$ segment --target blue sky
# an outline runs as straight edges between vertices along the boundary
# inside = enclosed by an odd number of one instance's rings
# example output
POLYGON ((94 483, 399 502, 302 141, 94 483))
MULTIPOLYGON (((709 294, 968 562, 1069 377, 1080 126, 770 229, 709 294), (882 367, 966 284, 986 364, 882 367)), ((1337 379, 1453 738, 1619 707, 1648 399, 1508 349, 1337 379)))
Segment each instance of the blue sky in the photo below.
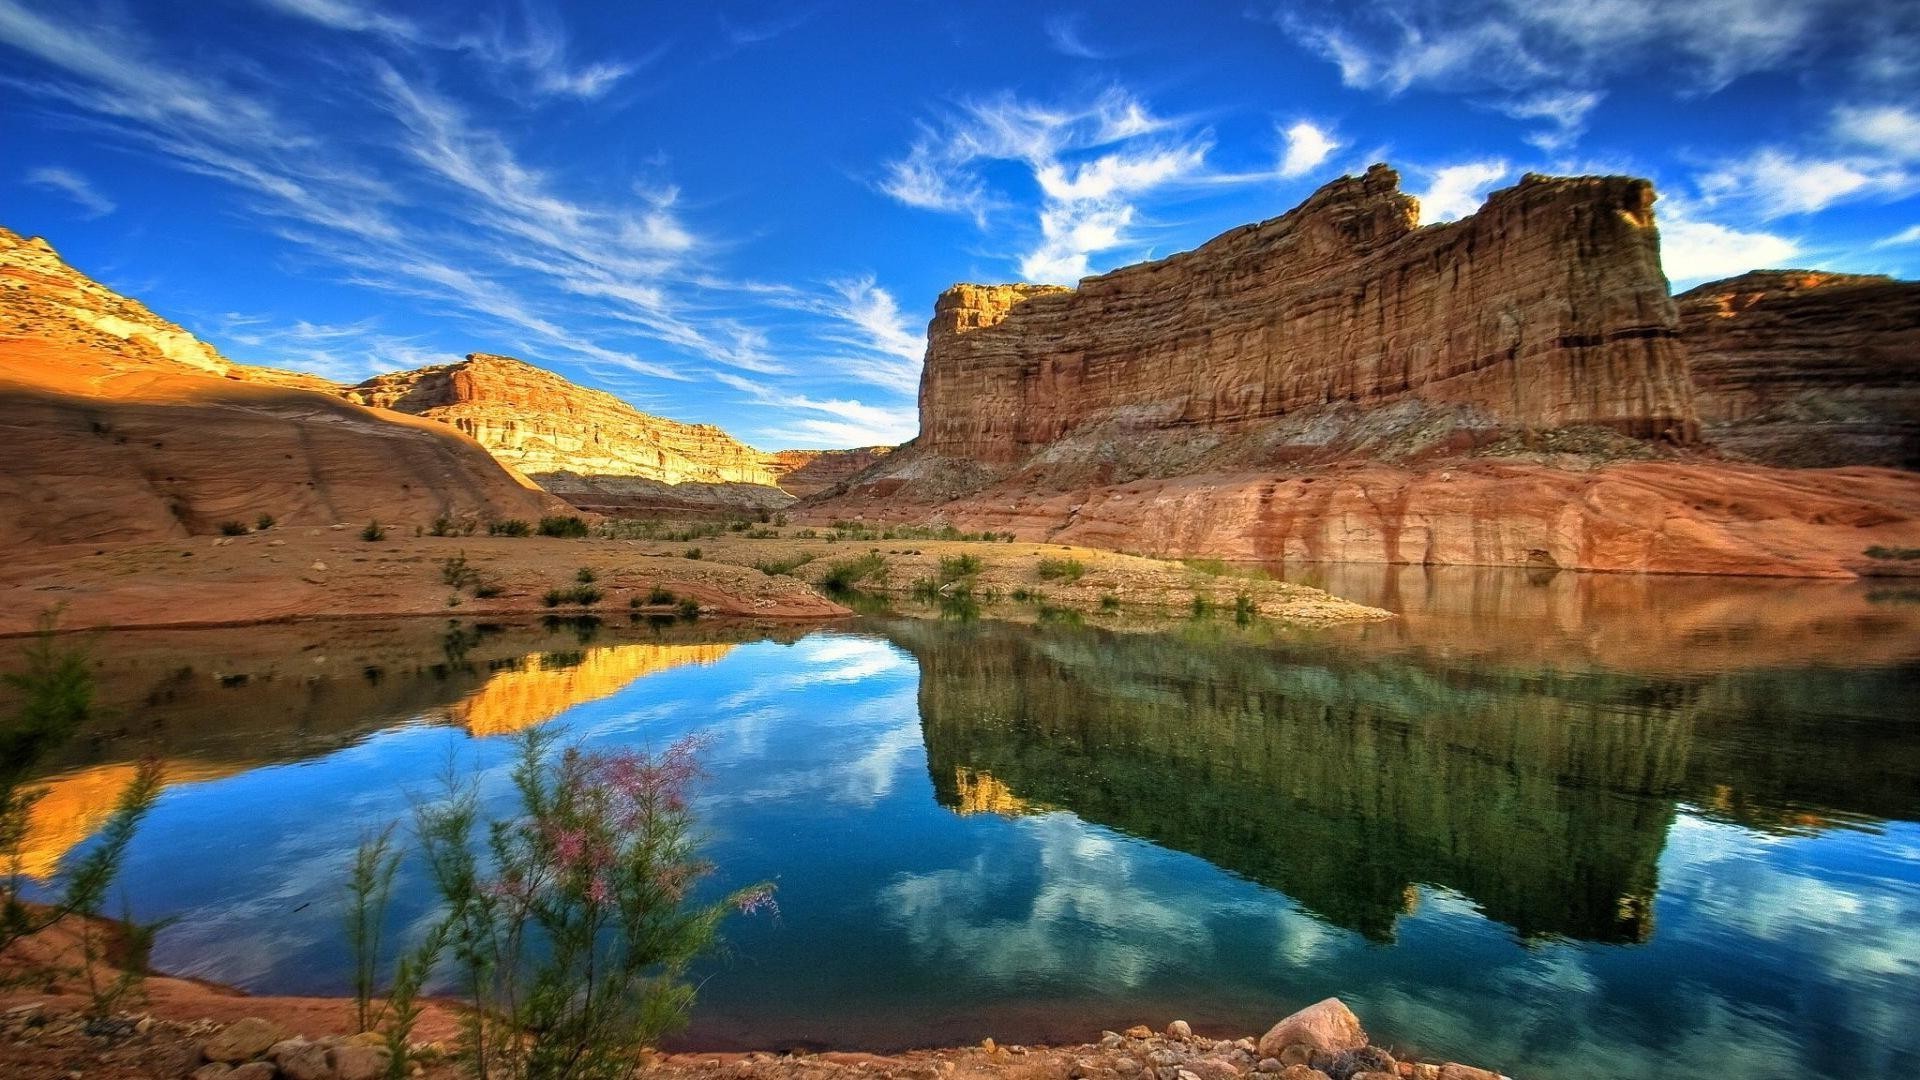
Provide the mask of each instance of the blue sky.
POLYGON ((1330 178, 1389 160, 1432 222, 1459 216, 1524 173, 1628 172, 1657 182, 1668 273, 1678 287, 1764 265, 1920 273, 1920 3, 1813 0, 1381 0, 1363 5, 1282 0, 1241 3, 562 3, 546 0, 384 5, 371 0, 0 0, 0 224, 48 238, 75 265, 190 327, 235 358, 352 379, 483 350, 518 355, 667 417, 719 424, 763 449, 895 442, 911 436, 922 334, 936 292, 957 281, 1058 281, 1189 248, 1232 226, 1280 214, 1330 178))

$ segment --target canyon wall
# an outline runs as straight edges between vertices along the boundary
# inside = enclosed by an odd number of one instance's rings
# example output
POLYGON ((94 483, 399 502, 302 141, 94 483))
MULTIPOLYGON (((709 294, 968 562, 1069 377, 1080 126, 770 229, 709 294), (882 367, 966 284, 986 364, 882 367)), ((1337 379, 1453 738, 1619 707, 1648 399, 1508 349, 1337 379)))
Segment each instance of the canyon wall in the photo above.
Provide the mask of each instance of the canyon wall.
POLYGON ((1418 229, 1416 202, 1399 191, 1397 173, 1377 165, 1362 177, 1335 180, 1280 218, 1230 231, 1191 252, 1086 279, 1076 288, 961 285, 942 295, 936 304, 921 387, 921 448, 990 465, 1008 465, 1071 434, 1105 425, 1126 435, 1171 440, 1187 431, 1246 432, 1286 414, 1338 404, 1379 405, 1411 398, 1438 406, 1463 406, 1507 423, 1530 427, 1603 426, 1637 437, 1691 442, 1697 429, 1673 310, 1660 269, 1650 184, 1623 177, 1534 178, 1494 194, 1478 213, 1455 223, 1418 229))
POLYGON ((726 507, 736 503, 749 509, 781 506, 792 500, 779 490, 762 454, 713 426, 684 424, 642 413, 611 394, 582 387, 555 374, 512 358, 475 352, 463 362, 381 375, 341 392, 358 403, 436 420, 456 427, 550 491, 577 504, 602 509, 671 509, 680 504, 726 507), (705 485, 739 486, 743 491, 708 490, 705 485))
MULTIPOLYGON (((1818 474, 1731 461, 1701 444, 1697 391, 1721 434, 1754 370, 1775 370, 1789 391, 1861 385, 1871 439, 1897 439, 1912 360, 1884 357, 1900 343, 1899 312, 1770 316, 1771 305, 1747 303, 1701 338, 1709 357, 1697 387, 1660 263, 1651 185, 1628 177, 1526 178, 1459 222, 1422 228, 1393 171, 1382 166, 1326 185, 1289 214, 1227 233, 1189 253, 1083 280, 1078 287, 957 285, 937 300, 920 390, 920 438, 805 507, 805 520, 929 521, 1172 557, 1528 566, 1623 571, 1820 576, 1915 572, 1916 564, 1866 554, 1872 550, 1920 547, 1920 475, 1873 467, 1818 474), (1824 360, 1807 344, 1838 321, 1846 325, 1822 339, 1849 356, 1824 360)), ((1690 327, 1700 322, 1698 290, 1688 298, 1690 327)), ((1817 428, 1800 428, 1788 441, 1819 441, 1817 428)))
POLYGON ((148 540, 216 531, 229 521, 250 525, 265 514, 286 525, 363 524, 374 517, 392 525, 431 523, 438 516, 536 518, 563 506, 494 460, 476 442, 442 425, 351 404, 327 392, 321 379, 233 364, 189 332, 74 271, 44 241, 0 230, 0 444, 6 447, 6 468, 0 471, 0 545, 148 540))
POLYGON ((1865 464, 1920 470, 1920 283, 1880 277, 1791 270, 1756 272, 1696 287, 1677 298, 1704 438, 1723 450, 1776 465, 1811 467, 1865 464))
POLYGON ((797 498, 806 498, 850 479, 871 466, 893 450, 890 445, 839 450, 793 450, 777 451, 766 456, 765 463, 781 488, 797 498))

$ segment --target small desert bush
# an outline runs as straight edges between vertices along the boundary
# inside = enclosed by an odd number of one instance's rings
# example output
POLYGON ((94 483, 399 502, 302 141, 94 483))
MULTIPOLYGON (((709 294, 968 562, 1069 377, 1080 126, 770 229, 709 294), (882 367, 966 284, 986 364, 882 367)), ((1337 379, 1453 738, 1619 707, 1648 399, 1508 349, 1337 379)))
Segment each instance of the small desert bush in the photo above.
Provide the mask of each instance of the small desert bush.
POLYGON ((791 575, 794 570, 815 560, 818 556, 808 553, 803 553, 782 559, 766 561, 754 564, 756 569, 769 576, 791 575))
POLYGON ((1258 616, 1258 608, 1256 603, 1250 595, 1244 591, 1237 594, 1234 599, 1234 617, 1237 624, 1244 626, 1251 624, 1258 616))
POLYGON ((588 606, 598 603, 603 597, 602 591, 594 585, 580 584, 567 588, 557 588, 549 589, 543 598, 546 607, 556 607, 566 604, 588 606))
POLYGON ((224 536, 239 536, 246 535, 249 530, 244 523, 237 521, 227 521, 221 523, 219 527, 220 533, 224 536))
POLYGON ((688 621, 692 621, 698 618, 700 614, 701 605, 695 598, 681 598, 676 606, 680 617, 688 621))
POLYGON ((655 585, 650 590, 646 599, 647 605, 671 605, 675 603, 677 598, 675 593, 659 585, 655 585))
POLYGON ((276 518, 270 514, 262 513, 256 518, 255 527, 257 531, 265 531, 271 529, 276 523, 276 518))
POLYGON ((1211 618, 1214 612, 1214 604, 1211 598, 1203 594, 1196 593, 1191 597, 1190 612, 1192 618, 1198 620, 1211 618))
POLYGON ((1121 600, 1117 594, 1110 592, 1101 595, 1099 599, 1099 610, 1103 613, 1111 614, 1121 611, 1121 600))
POLYGON ((693 547, 685 550, 683 553, 684 558, 691 560, 700 560, 703 556, 703 550, 699 547, 693 547))
POLYGON ((537 528, 539 535, 563 538, 586 538, 590 533, 588 527, 582 518, 572 515, 563 516, 546 516, 541 519, 537 528))
POLYGON ((386 530, 377 520, 370 520, 360 533, 360 538, 367 542, 376 542, 384 540, 386 536, 386 530))
POLYGON ((575 580, 581 584, 593 584, 597 579, 597 574, 590 568, 582 567, 576 571, 575 580))
POLYGON ((939 577, 942 584, 950 583, 979 574, 982 569, 982 563, 979 557, 971 554, 941 557, 939 564, 939 577))
POLYGON ((1037 574, 1043 580, 1058 580, 1068 584, 1078 581, 1086 572, 1086 565, 1076 558, 1041 558, 1037 567, 1037 574))
POLYGON ((505 519, 488 523, 488 534, 492 536, 525 537, 530 536, 533 531, 533 526, 525 520, 519 519, 505 519))
POLYGON ((869 552, 855 558, 840 560, 830 563, 825 574, 820 581, 820 586, 830 592, 846 592, 865 582, 885 583, 888 569, 885 557, 877 552, 869 552))

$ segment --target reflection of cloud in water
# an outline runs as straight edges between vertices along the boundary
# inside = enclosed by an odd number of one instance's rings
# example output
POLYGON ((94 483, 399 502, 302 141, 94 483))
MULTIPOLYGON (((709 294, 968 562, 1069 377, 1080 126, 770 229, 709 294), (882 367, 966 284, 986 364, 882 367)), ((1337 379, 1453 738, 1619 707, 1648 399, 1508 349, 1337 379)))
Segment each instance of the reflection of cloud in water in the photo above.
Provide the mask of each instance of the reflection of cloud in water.
MULTIPOLYGON (((881 892, 881 904, 905 930, 920 958, 955 973, 1004 985, 1007 981, 1045 979, 1129 987, 1143 986, 1168 957, 1198 957, 1214 950, 1213 919, 1225 916, 1262 916, 1272 909, 1256 901, 1190 892, 1149 880, 1139 863, 1143 848, 1088 826, 1065 812, 1009 820, 1016 842, 996 857, 981 854, 966 864, 925 873, 900 875, 881 892)), ((1300 918, 1292 913, 1276 922, 1277 948, 1313 954, 1319 942, 1292 938, 1300 918)))
POLYGON ((823 632, 812 635, 789 647, 793 659, 801 668, 757 679, 753 684, 724 697, 718 704, 721 709, 737 709, 752 703, 830 684, 853 684, 888 675, 897 675, 917 670, 910 655, 881 639, 823 632))

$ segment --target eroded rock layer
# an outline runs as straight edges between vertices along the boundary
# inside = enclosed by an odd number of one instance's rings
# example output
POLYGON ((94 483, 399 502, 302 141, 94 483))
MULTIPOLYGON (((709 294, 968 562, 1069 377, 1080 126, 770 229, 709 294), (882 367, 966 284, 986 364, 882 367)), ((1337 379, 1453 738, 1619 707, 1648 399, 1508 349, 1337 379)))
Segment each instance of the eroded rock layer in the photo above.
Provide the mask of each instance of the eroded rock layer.
POLYGON ((1704 437, 1722 449, 1773 464, 1793 466, 1881 465, 1920 470, 1920 284, 1879 277, 1792 270, 1756 272, 1694 288, 1677 298, 1704 437))
POLYGON ((888 445, 839 450, 785 450, 766 455, 766 466, 775 476, 780 487, 797 498, 805 498, 844 482, 876 463, 894 448, 888 445))
POLYGON ((1282 217, 1231 231, 1191 252, 1083 280, 1078 288, 958 285, 936 303, 921 391, 923 449, 991 465, 1008 465, 1079 430, 1113 423, 1139 436, 1173 441, 1187 431, 1245 431, 1295 411, 1344 403, 1383 404, 1411 397, 1438 405, 1466 406, 1507 423, 1531 427, 1606 426, 1636 436, 1691 441, 1696 427, 1674 313, 1660 269, 1650 184, 1627 177, 1529 178, 1492 196, 1481 212, 1453 224, 1417 229, 1417 205, 1385 165, 1334 182, 1282 217))
MULTIPOLYGON (((1193 252, 1084 280, 1078 288, 961 285, 940 296, 929 331, 919 439, 807 506, 807 519, 918 520, 1158 555, 1284 560, 1535 566, 1600 570, 1824 576, 1902 572, 1867 550, 1920 547, 1920 476, 1872 467, 1817 473, 1732 463, 1699 446, 1692 377, 1660 263, 1649 184, 1622 177, 1529 178, 1492 196, 1477 214, 1448 225, 1414 228, 1415 208, 1385 166, 1331 183, 1284 217, 1229 232, 1193 252)), ((1758 345, 1701 380, 1718 426, 1733 409, 1733 367, 1753 367, 1758 345)), ((1790 350, 1779 383, 1809 388, 1824 361, 1790 350)), ((1863 377, 1884 439, 1901 394, 1863 377)), ((1866 334, 1838 333, 1833 347, 1860 350, 1866 334)), ((1899 366, 1858 356, 1837 364, 1899 366)))
POLYGON ((616 511, 631 503, 636 510, 744 506, 755 509, 783 505, 792 500, 779 490, 762 454, 713 426, 684 424, 641 413, 611 394, 579 386, 559 376, 513 358, 475 352, 463 362, 381 375, 343 391, 349 400, 437 420, 457 428, 550 491, 579 505, 616 511), (710 490, 709 485, 745 488, 740 491, 710 490), (680 492, 667 486, 696 485, 680 492))
POLYGON ((493 460, 478 444, 443 425, 357 406, 316 388, 327 384, 309 376, 236 366, 186 331, 69 268, 46 243, 0 230, 0 444, 7 448, 0 476, 0 544, 96 543, 212 533, 228 523, 253 526, 264 514, 283 524, 426 524, 440 516, 530 518, 557 511, 562 505, 493 460))

